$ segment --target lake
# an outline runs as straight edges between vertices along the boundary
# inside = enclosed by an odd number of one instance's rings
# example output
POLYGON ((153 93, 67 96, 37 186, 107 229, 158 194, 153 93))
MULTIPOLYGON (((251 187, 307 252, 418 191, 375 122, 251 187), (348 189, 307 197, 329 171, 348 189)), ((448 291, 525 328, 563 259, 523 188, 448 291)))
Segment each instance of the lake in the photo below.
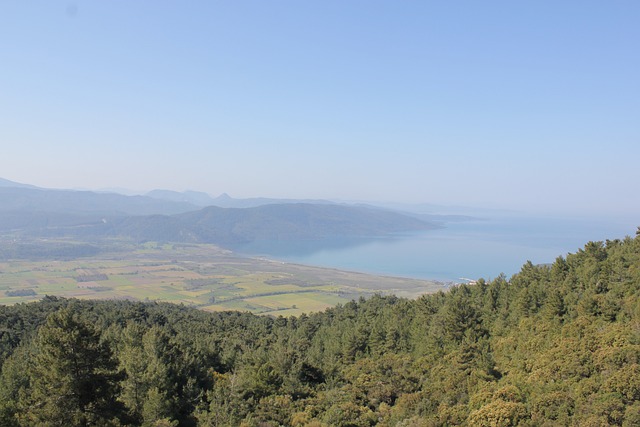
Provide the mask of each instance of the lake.
POLYGON ((577 251, 589 241, 623 238, 627 235, 634 236, 639 221, 632 219, 566 218, 502 216, 501 217, 446 223, 441 229, 409 234, 400 234, 379 238, 341 239, 296 242, 280 241, 262 241, 235 247, 236 252, 254 256, 262 256, 289 262, 385 275, 458 282, 462 279, 495 278, 502 272, 508 277, 519 271, 522 266, 528 259, 535 264, 552 263, 558 256, 577 251))

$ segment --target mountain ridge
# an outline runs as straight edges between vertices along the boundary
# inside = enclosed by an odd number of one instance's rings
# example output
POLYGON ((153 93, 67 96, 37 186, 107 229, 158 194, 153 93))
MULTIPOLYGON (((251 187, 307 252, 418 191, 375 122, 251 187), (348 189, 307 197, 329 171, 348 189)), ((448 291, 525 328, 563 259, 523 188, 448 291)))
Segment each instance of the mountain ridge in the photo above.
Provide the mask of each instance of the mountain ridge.
POLYGON ((393 233, 426 230, 437 228, 435 224, 397 213, 379 210, 337 205, 319 205, 303 203, 261 205, 253 208, 224 208, 212 206, 196 211, 169 216, 159 215, 140 217, 128 217, 94 226, 94 230, 100 235, 117 236, 127 236, 139 241, 168 241, 218 244, 222 245, 243 243, 259 240, 318 240, 336 237, 367 237, 385 235, 393 233))
POLYGON ((369 237, 437 228, 437 224, 433 221, 381 208, 338 204, 326 201, 303 201, 271 199, 233 199, 227 195, 220 198, 228 204, 248 205, 244 207, 197 206, 182 199, 185 193, 206 202, 207 193, 189 192, 182 193, 160 190, 151 193, 164 198, 138 195, 129 196, 113 193, 100 193, 82 190, 65 190, 23 187, 19 186, 0 186, 0 232, 10 232, 32 237, 66 237, 78 239, 124 237, 139 241, 152 241, 211 243, 225 245, 250 242, 257 240, 315 240, 339 237, 369 237))
POLYGON ((0 188, 8 188, 6 187, 12 188, 10 187, 17 188, 31 188, 33 189, 40 188, 35 186, 28 184, 19 183, 14 181, 2 178, 0 178, 0 188))

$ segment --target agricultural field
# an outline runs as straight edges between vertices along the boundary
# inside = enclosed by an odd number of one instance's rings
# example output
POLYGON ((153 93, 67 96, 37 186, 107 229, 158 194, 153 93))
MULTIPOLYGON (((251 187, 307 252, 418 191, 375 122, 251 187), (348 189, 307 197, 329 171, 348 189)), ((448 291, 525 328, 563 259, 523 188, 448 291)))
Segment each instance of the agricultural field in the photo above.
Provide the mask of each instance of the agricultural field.
POLYGON ((102 252, 96 255, 81 258, 33 261, 19 260, 0 261, 0 304, 11 304, 38 300, 46 295, 90 299, 126 299, 142 301, 162 301, 188 305, 211 311, 222 310, 249 311, 260 314, 289 316, 317 311, 364 296, 370 296, 376 293, 412 297, 442 289, 442 283, 422 280, 377 276, 281 262, 267 259, 243 257, 213 245, 165 244, 148 243, 143 245, 102 252))

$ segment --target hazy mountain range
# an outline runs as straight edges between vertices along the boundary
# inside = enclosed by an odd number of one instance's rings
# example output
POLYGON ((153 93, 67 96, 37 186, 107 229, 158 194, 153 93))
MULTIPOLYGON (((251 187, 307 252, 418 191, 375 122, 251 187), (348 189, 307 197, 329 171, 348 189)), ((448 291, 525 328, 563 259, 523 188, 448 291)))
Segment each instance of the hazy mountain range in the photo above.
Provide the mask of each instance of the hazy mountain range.
POLYGON ((323 239, 333 237, 373 237, 398 232, 425 230, 437 227, 437 223, 410 215, 376 207, 339 204, 322 200, 234 199, 225 194, 215 199, 204 193, 189 191, 181 193, 167 190, 155 190, 145 195, 126 196, 121 194, 86 191, 45 189, 0 179, 0 233, 41 237, 71 237, 81 239, 108 237, 126 237, 139 241, 160 241, 229 244, 263 240, 323 239))
POLYGON ((168 190, 153 190, 144 194, 146 196, 167 201, 180 202, 184 202, 203 207, 210 206, 216 206, 226 208, 248 208, 271 204, 309 203, 312 204, 335 204, 335 202, 325 200, 307 199, 302 200, 298 199, 249 198, 243 199, 233 198, 225 193, 215 198, 203 192, 189 191, 180 192, 168 190))

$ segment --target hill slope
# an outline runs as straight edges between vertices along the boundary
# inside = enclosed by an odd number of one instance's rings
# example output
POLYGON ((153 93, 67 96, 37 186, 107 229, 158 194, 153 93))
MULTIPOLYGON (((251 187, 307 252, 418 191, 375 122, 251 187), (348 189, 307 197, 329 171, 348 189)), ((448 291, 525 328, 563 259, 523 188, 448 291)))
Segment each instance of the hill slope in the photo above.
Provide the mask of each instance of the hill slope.
POLYGON ((287 240, 320 239, 340 236, 347 237, 366 237, 383 235, 396 232, 424 230, 436 227, 430 223, 397 213, 380 210, 338 205, 282 204, 280 205, 267 205, 251 208, 221 208, 213 206, 196 211, 172 216, 163 216, 129 217, 116 220, 109 224, 98 225, 93 230, 98 233, 128 236, 140 241, 165 241, 227 244, 247 242, 258 240, 287 240))
POLYGON ((0 178, 0 188, 12 187, 13 188, 29 188, 34 189, 38 187, 32 185, 26 184, 24 184, 16 182, 2 178, 0 178))
POLYGON ((0 232, 22 233, 32 237, 68 237, 80 239, 111 237, 127 237, 139 241, 190 242, 224 244, 233 244, 261 240, 283 240, 322 239, 332 237, 372 237, 396 232, 413 231, 435 228, 434 223, 383 209, 341 205, 326 203, 295 203, 265 204, 269 199, 249 199, 235 202, 260 205, 246 208, 225 208, 214 206, 202 208, 191 203, 204 204, 211 201, 206 194, 191 192, 179 193, 160 190, 148 193, 152 196, 128 196, 112 193, 97 193, 89 191, 54 190, 27 187, 4 180, 0 182, 0 232))
POLYGON ((203 192, 191 191, 178 192, 176 191, 156 189, 145 194, 146 196, 157 199, 178 202, 184 202, 201 207, 213 205, 215 204, 215 200, 206 193, 203 192))
POLYGON ((0 187, 0 212, 40 212, 62 214, 90 214, 98 216, 166 214, 175 214, 197 209, 196 205, 180 202, 173 202, 142 196, 128 196, 112 193, 97 193, 89 191, 57 190, 16 187, 0 187))

